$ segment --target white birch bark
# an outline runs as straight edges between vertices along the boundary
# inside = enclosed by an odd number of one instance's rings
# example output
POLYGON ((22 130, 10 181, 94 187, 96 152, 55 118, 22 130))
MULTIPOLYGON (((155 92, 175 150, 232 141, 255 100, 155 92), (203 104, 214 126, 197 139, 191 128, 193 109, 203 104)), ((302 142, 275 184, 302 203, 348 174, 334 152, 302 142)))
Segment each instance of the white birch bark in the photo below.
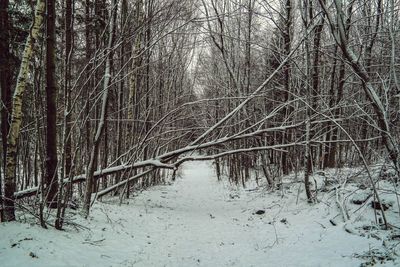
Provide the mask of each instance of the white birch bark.
POLYGON ((18 76, 13 98, 10 128, 7 138, 6 170, 5 172, 4 187, 4 217, 5 221, 11 221, 15 220, 14 194, 16 189, 16 169, 17 143, 22 122, 22 113, 23 95, 26 89, 29 71, 29 64, 33 56, 34 44, 38 38, 41 28, 43 24, 45 8, 45 2, 42 0, 37 0, 35 11, 34 20, 25 44, 18 76))

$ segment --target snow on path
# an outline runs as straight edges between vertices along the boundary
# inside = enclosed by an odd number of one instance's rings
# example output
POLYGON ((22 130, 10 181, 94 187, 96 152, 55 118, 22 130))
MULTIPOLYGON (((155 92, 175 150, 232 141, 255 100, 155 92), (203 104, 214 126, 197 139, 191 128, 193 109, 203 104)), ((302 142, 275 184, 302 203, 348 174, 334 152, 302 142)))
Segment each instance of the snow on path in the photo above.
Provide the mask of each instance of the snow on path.
MULTIPOLYGON (((72 229, 62 232, 51 229, 46 231, 35 225, 19 223, 0 224, 0 266, 161 266, 359 266, 360 260, 353 257, 354 252, 361 254, 370 249, 381 247, 381 242, 346 233, 343 228, 332 226, 328 220, 334 216, 327 207, 322 204, 310 207, 302 197, 296 205, 297 191, 282 198, 276 193, 268 193, 262 190, 252 190, 234 189, 225 183, 218 182, 209 162, 189 162, 184 164, 181 176, 173 185, 157 186, 141 193, 121 206, 116 205, 116 200, 95 204, 89 220, 84 220, 76 216, 76 222, 90 229, 77 231, 72 229), (265 209, 266 213, 262 215, 253 214, 259 209, 265 209)), ((387 266, 395 265, 392 261, 387 266)))

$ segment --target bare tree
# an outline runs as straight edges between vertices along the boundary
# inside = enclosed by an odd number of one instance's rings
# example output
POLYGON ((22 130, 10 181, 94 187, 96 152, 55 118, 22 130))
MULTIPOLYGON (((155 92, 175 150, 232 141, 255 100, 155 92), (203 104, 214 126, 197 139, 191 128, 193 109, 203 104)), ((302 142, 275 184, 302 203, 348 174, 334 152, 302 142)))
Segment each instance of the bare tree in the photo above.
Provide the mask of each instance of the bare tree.
POLYGON ((383 142, 396 169, 399 173, 398 150, 397 145, 392 135, 392 132, 389 123, 387 113, 382 102, 377 93, 377 91, 371 81, 371 79, 365 67, 358 59, 358 57, 348 44, 348 36, 346 35, 345 17, 342 5, 340 1, 336 0, 334 2, 336 12, 337 20, 335 20, 331 12, 323 1, 319 0, 319 2, 327 16, 332 33, 341 49, 348 63, 361 80, 363 84, 362 88, 366 96, 371 103, 374 111, 377 117, 377 121, 383 142), (337 24, 333 23, 337 21, 337 24))
POLYGON ((33 46, 39 35, 44 18, 45 3, 41 0, 38 0, 36 4, 34 20, 32 24, 32 27, 26 41, 18 76, 13 98, 11 123, 9 132, 7 138, 7 144, 6 167, 4 182, 4 219, 7 221, 11 221, 15 220, 14 192, 16 191, 16 168, 17 146, 17 141, 20 134, 20 129, 22 121, 22 112, 23 94, 26 88, 29 72, 29 64, 33 54, 33 46))
MULTIPOLYGON (((10 44, 10 23, 8 14, 9 2, 8 0, 0 0, 0 54, 2 55, 0 58, 0 79, 1 99, 2 103, 1 112, 1 126, 2 148, 2 153, 3 165, 1 169, 5 172, 5 162, 7 150, 7 136, 9 129, 9 119, 11 107, 11 98, 12 74, 13 70, 11 62, 11 54, 9 50, 10 44)), ((3 221, 3 199, 1 196, 0 201, 0 221, 3 221)), ((3 182, 0 178, 0 195, 2 195, 2 186, 3 182)))
POLYGON ((107 49, 106 64, 104 78, 102 99, 102 103, 100 120, 93 143, 93 147, 91 151, 90 157, 87 170, 86 185, 84 200, 82 211, 84 217, 88 218, 91 202, 91 197, 93 186, 94 179, 93 177, 95 170, 95 161, 98 155, 99 148, 102 135, 105 129, 105 123, 107 119, 107 112, 109 97, 109 87, 111 79, 111 63, 114 50, 113 46, 114 44, 114 36, 115 32, 114 29, 116 22, 118 3, 117 5, 117 0, 113 0, 110 10, 110 14, 111 20, 109 26, 109 37, 107 49))
POLYGON ((58 163, 57 154, 57 94, 56 71, 56 60, 55 58, 56 50, 55 19, 56 21, 55 2, 52 0, 46 0, 46 8, 47 12, 46 23, 46 106, 47 123, 46 132, 46 176, 44 180, 45 188, 46 200, 49 207, 56 208, 56 196, 58 188, 58 182, 57 167, 58 163))

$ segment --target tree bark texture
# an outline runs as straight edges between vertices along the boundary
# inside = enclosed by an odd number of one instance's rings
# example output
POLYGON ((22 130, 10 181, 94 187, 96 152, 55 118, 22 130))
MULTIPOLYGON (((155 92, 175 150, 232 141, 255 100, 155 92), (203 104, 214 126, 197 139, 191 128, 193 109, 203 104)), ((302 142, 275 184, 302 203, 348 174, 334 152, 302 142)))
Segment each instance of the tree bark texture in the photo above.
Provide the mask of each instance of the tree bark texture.
POLYGON ((45 4, 44 0, 37 0, 34 19, 30 32, 27 38, 22 56, 22 59, 13 98, 10 128, 7 138, 6 170, 5 172, 4 187, 4 209, 5 207, 4 218, 7 221, 11 221, 15 220, 14 193, 16 189, 16 168, 17 146, 17 141, 20 134, 20 130, 22 121, 22 113, 23 95, 26 88, 29 72, 29 64, 32 58, 33 52, 33 47, 35 42, 38 38, 44 20, 45 4))

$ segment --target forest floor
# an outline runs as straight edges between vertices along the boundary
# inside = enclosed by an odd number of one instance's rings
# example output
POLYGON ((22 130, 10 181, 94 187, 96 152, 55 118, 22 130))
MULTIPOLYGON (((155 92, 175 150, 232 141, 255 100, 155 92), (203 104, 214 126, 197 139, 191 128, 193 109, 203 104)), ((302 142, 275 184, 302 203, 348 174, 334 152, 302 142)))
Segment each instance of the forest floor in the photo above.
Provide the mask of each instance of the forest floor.
MULTIPOLYGON (((187 266, 371 266, 399 266, 400 259, 397 255, 400 235, 395 230, 385 231, 374 226, 374 209, 367 202, 359 206, 351 203, 350 198, 362 198, 367 191, 359 188, 359 184, 353 183, 358 175, 356 170, 349 169, 337 185, 347 183, 347 187, 329 187, 328 179, 314 179, 321 190, 317 195, 318 203, 308 204, 304 195, 302 183, 295 183, 288 179, 278 191, 270 192, 264 187, 253 186, 242 189, 217 180, 210 162, 190 162, 184 164, 179 176, 173 184, 153 187, 118 205, 118 197, 110 198, 94 204, 89 220, 85 220, 76 214, 70 218, 74 223, 66 226, 66 230, 42 229, 29 218, 20 217, 19 223, 0 223, 0 266, 187 266), (337 202, 342 200, 351 220, 344 224, 337 202)), ((392 201, 386 214, 392 223, 399 222, 399 215, 392 201)))

